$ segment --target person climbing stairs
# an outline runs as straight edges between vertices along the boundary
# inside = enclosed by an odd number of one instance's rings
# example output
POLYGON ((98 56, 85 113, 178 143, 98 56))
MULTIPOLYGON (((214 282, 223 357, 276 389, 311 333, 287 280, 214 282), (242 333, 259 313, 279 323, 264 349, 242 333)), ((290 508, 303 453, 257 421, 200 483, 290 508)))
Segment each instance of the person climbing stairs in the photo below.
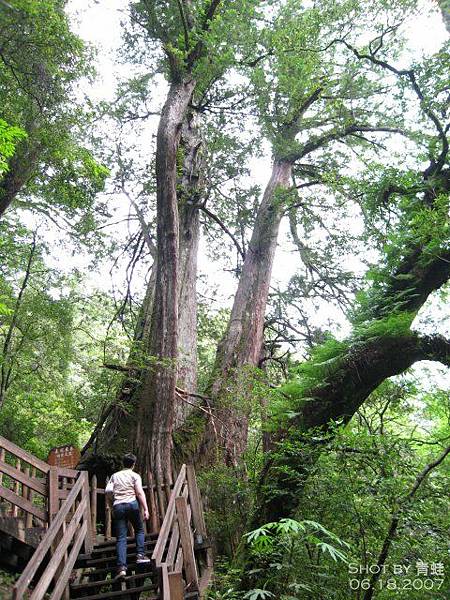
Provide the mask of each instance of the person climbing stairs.
POLYGON ((21 574, 12 589, 12 600, 68 600, 80 598, 87 600, 103 600, 119 598, 126 600, 199 600, 208 585, 213 569, 211 546, 207 537, 202 502, 193 467, 189 465, 181 466, 163 514, 158 512, 154 485, 144 486, 148 495, 151 518, 144 534, 145 555, 149 557, 149 562, 139 564, 134 537, 126 537, 128 565, 125 577, 117 579, 116 539, 112 537, 110 513, 106 510, 104 522, 99 523, 97 517, 97 498, 105 498, 105 489, 99 488, 95 476, 90 479, 87 472, 49 465, 0 436, 0 503, 3 521, 0 517, 0 560, 12 567, 11 549, 20 546, 16 568, 21 574), (24 530, 39 531, 39 535, 25 535, 24 530), (103 533, 98 534, 98 527, 103 527, 103 533))

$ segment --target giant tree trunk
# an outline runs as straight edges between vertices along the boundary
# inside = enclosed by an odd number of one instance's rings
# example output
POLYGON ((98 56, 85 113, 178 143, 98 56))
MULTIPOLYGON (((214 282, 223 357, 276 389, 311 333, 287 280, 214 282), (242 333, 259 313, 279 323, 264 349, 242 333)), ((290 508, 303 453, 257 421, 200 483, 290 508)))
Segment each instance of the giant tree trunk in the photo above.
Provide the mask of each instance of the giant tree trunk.
POLYGON ((156 283, 150 331, 150 358, 152 362, 144 372, 140 404, 138 408, 138 422, 136 444, 141 469, 150 469, 157 485, 165 485, 168 496, 172 479, 171 460, 172 436, 174 421, 175 396, 177 380, 178 332, 179 252, 179 219, 177 197, 177 157, 182 127, 195 84, 192 79, 172 84, 162 112, 157 135, 156 166, 157 198, 157 248, 156 283))
MULTIPOLYGON (((185 118, 181 131, 180 146, 177 153, 177 163, 182 162, 181 171, 177 175, 176 183, 179 218, 178 295, 178 354, 177 385, 184 390, 195 391, 197 378, 197 343, 196 339, 197 313, 196 287, 198 246, 200 231, 198 205, 202 190, 201 138, 195 114, 189 113, 185 118)), ((154 354, 151 335, 151 325, 155 294, 158 256, 156 256, 137 323, 132 347, 126 367, 126 374, 113 404, 107 408, 83 456, 83 465, 99 473, 111 471, 123 452, 132 450, 139 454, 140 448, 137 442, 139 424, 142 416, 138 406, 149 399, 144 399, 144 386, 149 384, 151 361, 154 354)), ((174 410, 174 427, 178 426, 186 417, 191 406, 177 394, 174 410)))
MULTIPOLYGON (((179 302, 178 343, 179 351, 177 384, 181 389, 191 393, 195 392, 197 388, 197 293, 196 289, 198 253, 200 233, 199 210, 198 206, 203 192, 203 166, 201 150, 202 141, 196 113, 190 111, 182 127, 181 149, 183 153, 183 166, 178 193, 178 202, 180 219, 179 248, 180 277, 179 282, 179 302)), ((179 427, 185 420, 192 410, 192 406, 177 395, 175 414, 175 427, 179 427)))
POLYGON ((227 464, 235 464, 246 448, 248 424, 247 410, 243 407, 236 406, 235 399, 239 398, 245 403, 245 397, 252 394, 252 388, 248 389, 248 382, 252 380, 251 370, 257 367, 263 341, 264 320, 274 259, 281 220, 283 212, 283 194, 291 185, 292 164, 283 160, 275 160, 271 176, 258 211, 251 239, 243 266, 227 329, 218 347, 215 365, 212 376, 212 382, 209 390, 217 418, 209 418, 200 451, 199 462, 212 462, 218 458, 223 458, 227 464))

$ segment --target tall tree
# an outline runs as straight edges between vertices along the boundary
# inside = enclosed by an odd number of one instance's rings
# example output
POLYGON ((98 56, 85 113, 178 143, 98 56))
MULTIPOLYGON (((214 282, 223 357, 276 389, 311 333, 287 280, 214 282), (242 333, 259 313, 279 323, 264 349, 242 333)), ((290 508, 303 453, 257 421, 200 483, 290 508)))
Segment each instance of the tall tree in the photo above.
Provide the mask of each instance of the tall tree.
MULTIPOLYGON (((126 430, 134 440, 141 464, 146 470, 149 465, 156 480, 168 486, 171 480, 171 459, 172 437, 176 408, 176 390, 179 374, 185 384, 195 384, 195 370, 190 365, 195 346, 196 307, 195 288, 198 239, 198 201, 197 194, 200 178, 197 167, 199 141, 192 102, 196 90, 206 87, 220 77, 230 62, 230 51, 224 52, 221 46, 226 40, 232 42, 236 29, 242 28, 238 17, 252 7, 252 2, 234 2, 226 7, 218 0, 213 0, 203 5, 186 2, 155 3, 151 6, 143 1, 131 4, 131 17, 138 33, 152 48, 162 48, 164 53, 161 63, 167 77, 169 89, 161 114, 157 135, 155 167, 156 175, 156 221, 157 233, 154 293, 147 293, 147 300, 151 299, 151 316, 148 335, 148 340, 145 344, 144 364, 138 373, 128 401, 133 408, 131 419, 125 423, 117 423, 117 413, 111 416, 100 437, 104 440, 103 448, 118 448, 126 430), (114 426, 118 434, 115 439, 105 438, 105 433, 114 426), (179 353, 180 342, 182 350, 188 349, 184 356, 179 353), (181 305, 185 318, 180 322, 181 305)), ((133 34, 132 43, 138 47, 138 37, 133 34)), ((161 493, 160 504, 164 505, 164 497, 161 493)))
POLYGON ((102 189, 108 170, 96 162, 82 141, 86 136, 87 112, 81 110, 75 96, 75 88, 80 79, 91 75, 90 53, 81 39, 72 32, 65 11, 66 0, 36 2, 32 0, 15 0, 0 5, 1 28, 0 33, 0 92, 2 121, 24 133, 8 156, 5 169, 0 170, 0 218, 4 215, 13 202, 51 216, 59 209, 63 209, 72 219, 77 213, 77 209, 90 209, 97 192, 102 189))
MULTIPOLYGON (((288 3, 280 8, 273 22, 260 38, 259 55, 249 60, 254 90, 262 128, 271 143, 273 159, 272 173, 257 211, 252 235, 246 254, 226 333, 220 343, 209 390, 218 411, 216 421, 209 421, 200 453, 205 460, 215 460, 218 436, 220 446, 225 448, 225 460, 234 465, 246 447, 248 424, 246 416, 239 408, 230 407, 230 396, 244 397, 244 391, 231 382, 239 380, 241 370, 257 367, 260 358, 263 341, 264 322, 274 259, 282 218, 300 204, 297 188, 326 181, 333 170, 343 169, 336 147, 344 144, 361 152, 364 145, 370 144, 366 136, 377 134, 402 134, 402 117, 392 118, 379 109, 379 95, 389 93, 384 87, 382 77, 348 52, 343 41, 358 38, 370 25, 370 18, 375 19, 382 31, 380 40, 390 31, 385 22, 387 14, 370 13, 365 6, 344 2, 325 2, 306 9, 295 3, 288 3), (334 150, 336 156, 331 165, 325 166, 316 157, 325 151, 332 155, 334 150)), ((388 10, 392 18, 400 17, 403 7, 392 3, 388 10)), ((348 156, 343 154, 340 159, 348 162, 348 156)))
POLYGON ((293 418, 284 422, 278 440, 279 446, 268 458, 262 479, 261 498, 268 520, 294 513, 309 468, 317 460, 320 444, 308 443, 308 431, 332 431, 334 424, 347 422, 376 387, 387 378, 403 372, 419 360, 433 360, 450 366, 450 343, 445 337, 421 335, 411 329, 413 320, 432 292, 444 286, 450 277, 450 255, 448 245, 448 205, 450 188, 449 147, 446 101, 441 80, 444 71, 432 67, 445 56, 443 51, 418 66, 400 70, 378 54, 381 47, 370 47, 368 52, 346 44, 358 58, 394 74, 403 91, 418 100, 419 124, 430 131, 426 139, 429 163, 426 169, 408 170, 401 177, 399 171, 392 172, 378 183, 374 207, 373 188, 365 187, 367 205, 380 215, 386 210, 397 210, 398 222, 389 233, 390 242, 384 245, 384 265, 371 270, 372 286, 360 295, 359 304, 353 314, 353 335, 344 342, 331 341, 300 369, 298 382, 292 397, 288 401, 293 418), (442 91, 429 99, 426 91, 433 87, 442 91))

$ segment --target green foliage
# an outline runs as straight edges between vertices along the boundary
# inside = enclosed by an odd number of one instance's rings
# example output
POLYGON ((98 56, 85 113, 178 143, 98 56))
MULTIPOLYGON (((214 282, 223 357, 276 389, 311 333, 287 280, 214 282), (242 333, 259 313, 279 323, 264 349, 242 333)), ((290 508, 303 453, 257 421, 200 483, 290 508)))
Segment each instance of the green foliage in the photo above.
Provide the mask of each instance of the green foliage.
POLYGON ((211 600, 273 598, 284 600, 298 598, 298 592, 304 591, 318 595, 326 590, 326 577, 313 584, 307 583, 307 568, 299 569, 299 562, 308 561, 308 557, 315 553, 326 563, 330 560, 335 563, 348 562, 343 549, 350 548, 347 544, 319 523, 310 520, 283 519, 277 522, 268 523, 244 535, 250 551, 250 560, 253 568, 245 573, 230 568, 225 577, 208 596, 211 600), (259 585, 246 592, 239 592, 239 577, 249 577, 259 585))
MULTIPOLYGON (((92 115, 80 107, 76 97, 76 85, 81 79, 92 75, 91 52, 80 38, 72 32, 65 10, 66 0, 12 0, 13 11, 1 6, 2 23, 5 30, 12 32, 2 42, 2 59, 0 63, 0 100, 4 122, 8 123, 10 135, 14 136, 16 151, 14 163, 2 164, 0 170, 0 198, 44 213, 66 212, 71 221, 76 215, 81 217, 80 230, 92 229, 94 224, 93 206, 95 195, 104 188, 105 179, 109 172, 94 156, 92 149, 87 148, 90 138, 89 127, 92 115), (9 174, 20 184, 12 194, 1 178, 1 174, 11 168, 15 171, 9 174), (16 144, 21 138, 22 144, 16 144)), ((1 153, 3 162, 12 156, 11 146, 6 156, 1 153)), ((0 126, 0 145, 4 145, 1 140, 6 130, 0 126)), ((97 219, 102 211, 98 206, 97 219)))
POLYGON ((235 471, 228 469, 225 465, 217 464, 214 468, 202 470, 198 475, 199 483, 203 496, 208 498, 208 509, 206 516, 208 530, 215 540, 224 555, 234 557, 238 551, 245 529, 247 517, 251 511, 252 503, 251 487, 245 476, 245 471, 237 469, 235 471))
POLYGON ((88 436, 102 408, 115 392, 118 379, 101 367, 103 361, 125 360, 127 345, 117 326, 110 326, 110 316, 114 310, 110 298, 95 293, 88 301, 80 293, 81 280, 73 274, 62 275, 47 265, 47 251, 43 242, 24 228, 2 220, 0 224, 0 297, 2 308, 0 315, 0 393, 2 404, 0 412, 0 430, 4 436, 45 459, 51 446, 71 443, 80 447, 88 436), (25 282, 25 275, 30 258, 29 277, 25 282), (108 330, 109 334, 106 345, 102 343, 108 330), (36 249, 31 257, 33 242, 36 249))
POLYGON ((0 177, 4 171, 8 171, 8 159, 14 155, 15 148, 18 142, 26 137, 26 132, 21 129, 21 128, 13 126, 9 126, 7 122, 0 118, 0 177))
POLYGON ((270 392, 271 399, 270 408, 272 418, 266 426, 269 431, 288 426, 293 422, 298 426, 302 408, 306 402, 314 401, 314 395, 319 388, 331 385, 339 376, 340 370, 345 368, 347 361, 351 359, 351 353, 360 348, 364 348, 364 343, 378 338, 405 337, 411 335, 410 327, 415 315, 407 312, 391 314, 385 318, 366 322, 355 326, 350 337, 345 340, 340 341, 331 336, 323 343, 313 347, 307 360, 292 369, 290 379, 277 389, 270 392))
POLYGON ((273 553, 275 549, 285 537, 297 536, 304 537, 305 540, 314 544, 324 553, 328 553, 333 560, 340 560, 348 562, 343 553, 339 550, 333 547, 329 543, 319 540, 317 534, 323 535, 330 540, 339 545, 348 547, 349 546, 320 524, 316 522, 306 520, 301 522, 290 518, 284 518, 277 522, 268 523, 255 530, 248 532, 245 536, 252 549, 252 551, 259 555, 264 555, 273 553))
MULTIPOLYGON (((335 534, 349 543, 347 558, 352 567, 361 566, 364 572, 351 575, 347 565, 337 564, 329 571, 330 597, 343 600, 348 598, 349 580, 354 578, 359 582, 369 578, 363 568, 376 564, 394 512, 425 465, 439 454, 448 432, 442 429, 436 416, 431 416, 433 403, 442 401, 442 389, 429 395, 405 378, 395 382, 386 382, 371 396, 366 404, 346 428, 335 432, 335 438, 321 455, 317 468, 311 472, 300 502, 300 518, 318 520, 327 528, 332 527, 335 534), (430 420, 424 420, 424 410, 430 420)), ((402 514, 400 526, 386 561, 386 573, 382 575, 382 583, 395 579, 397 586, 396 595, 402 599, 423 599, 423 589, 403 589, 404 576, 394 574, 393 565, 409 566, 408 576, 416 579, 416 561, 422 560, 428 564, 442 562, 447 573, 448 556, 445 546, 445 532, 450 518, 448 505, 441 495, 448 475, 448 464, 443 463, 427 480, 407 511, 402 514)), ((433 587, 433 599, 445 598, 446 581, 439 589, 436 580, 433 587)), ((393 592, 385 586, 377 588, 377 598, 389 600, 393 592)), ((307 585, 314 581, 314 573, 302 566, 302 571, 307 574, 307 585)))

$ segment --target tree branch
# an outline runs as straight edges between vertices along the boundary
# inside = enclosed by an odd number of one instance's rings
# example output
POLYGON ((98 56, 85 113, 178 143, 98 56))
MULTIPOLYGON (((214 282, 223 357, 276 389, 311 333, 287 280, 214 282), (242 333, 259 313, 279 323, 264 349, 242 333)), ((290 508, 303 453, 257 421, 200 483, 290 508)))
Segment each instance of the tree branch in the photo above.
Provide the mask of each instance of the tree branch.
POLYGON ((217 223, 226 234, 230 237, 234 244, 239 254, 244 261, 245 259, 245 252, 234 235, 218 217, 210 211, 203 205, 201 205, 200 208, 210 219, 217 223))
POLYGON ((382 36, 380 36, 380 43, 377 49, 369 54, 361 53, 344 39, 339 40, 360 60, 366 60, 391 72, 400 78, 405 77, 409 79, 412 88, 419 99, 423 111, 433 123, 437 131, 442 145, 442 149, 437 161, 427 175, 428 177, 441 170, 445 163, 447 155, 449 151, 449 143, 446 134, 446 130, 442 125, 435 113, 426 105, 424 95, 419 86, 413 69, 397 69, 386 61, 376 58, 375 53, 380 49, 383 42, 382 36))

